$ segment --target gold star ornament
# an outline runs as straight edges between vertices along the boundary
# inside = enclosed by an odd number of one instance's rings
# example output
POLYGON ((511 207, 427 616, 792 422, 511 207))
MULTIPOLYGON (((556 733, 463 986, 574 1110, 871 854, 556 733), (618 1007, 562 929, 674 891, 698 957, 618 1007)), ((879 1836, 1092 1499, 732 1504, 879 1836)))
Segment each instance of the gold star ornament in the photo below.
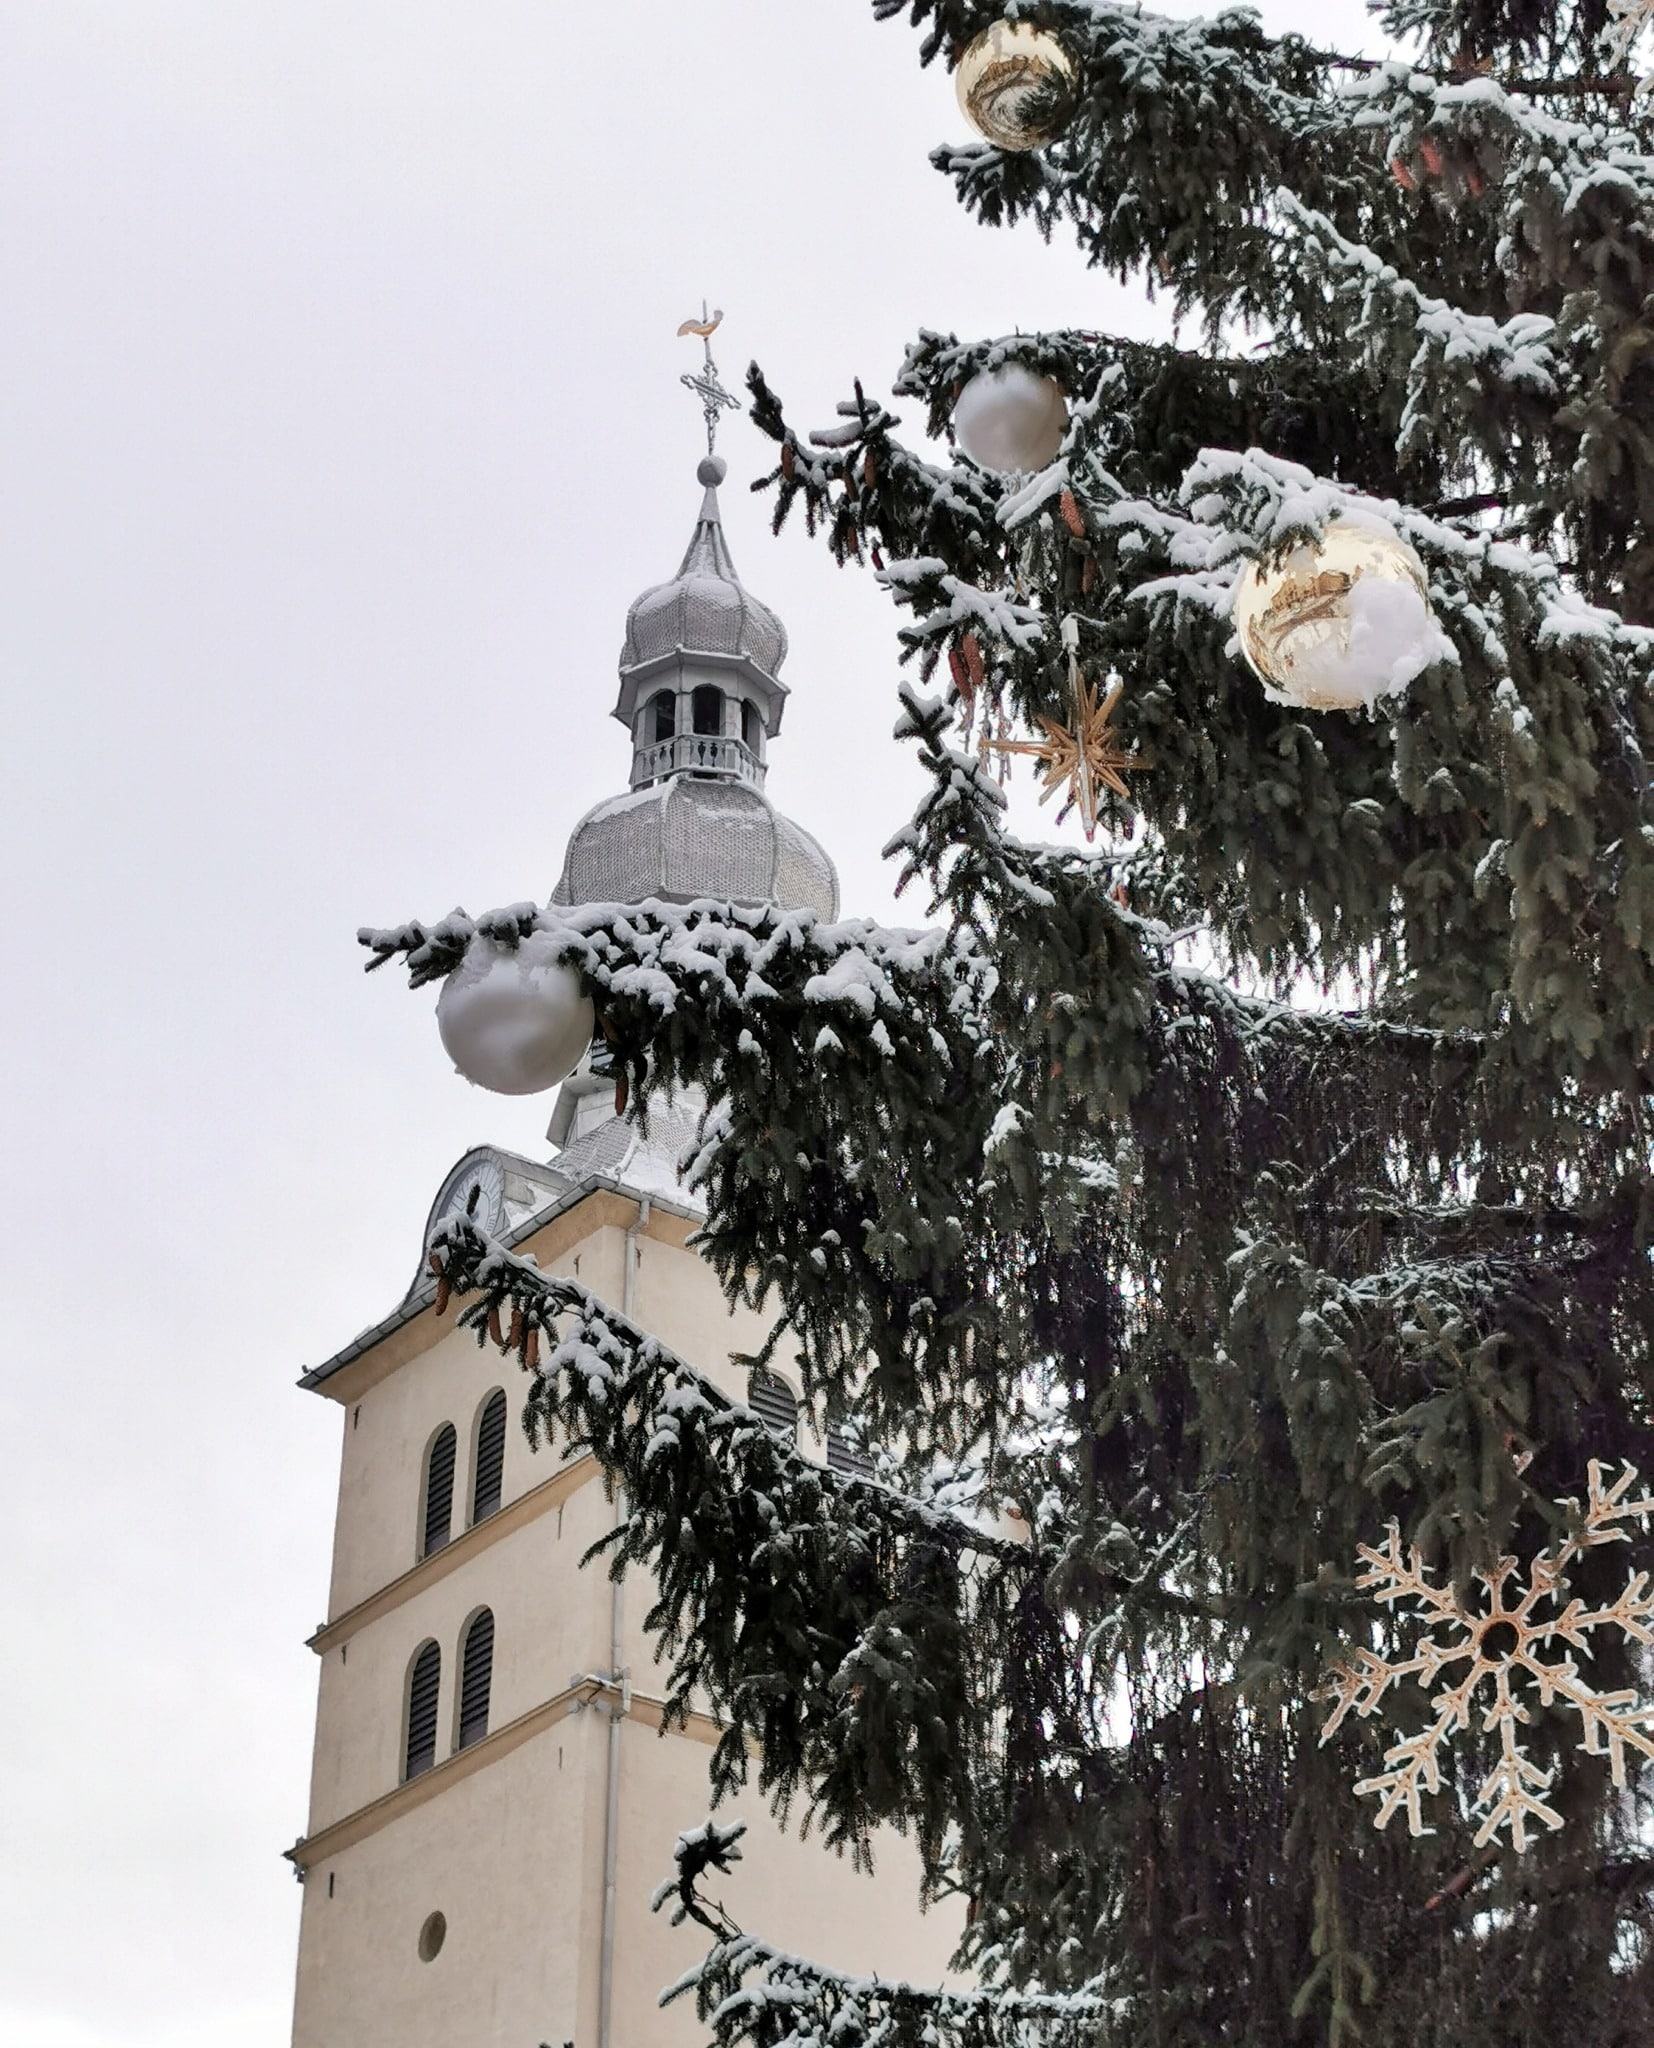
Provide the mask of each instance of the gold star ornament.
POLYGON ((1044 769, 1041 804, 1065 787, 1068 795, 1058 815, 1059 821, 1077 806, 1088 842, 1095 836, 1100 792, 1105 788, 1128 800, 1131 795, 1124 776, 1146 765, 1138 755, 1124 749, 1112 719, 1123 692, 1123 683, 1116 679, 1103 695, 1080 675, 1077 659, 1070 653, 1070 680, 1073 697, 1072 727, 1041 715, 1045 739, 984 738, 982 746, 1002 754, 1032 756, 1044 769))

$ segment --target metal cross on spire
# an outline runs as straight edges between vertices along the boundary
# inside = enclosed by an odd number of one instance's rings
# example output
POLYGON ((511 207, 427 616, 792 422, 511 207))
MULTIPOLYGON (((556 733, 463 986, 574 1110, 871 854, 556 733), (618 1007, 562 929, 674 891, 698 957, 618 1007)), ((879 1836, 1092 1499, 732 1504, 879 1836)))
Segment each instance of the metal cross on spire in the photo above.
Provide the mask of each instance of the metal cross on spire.
POLYGON ((739 409, 740 401, 721 384, 710 346, 710 337, 722 321, 723 313, 721 309, 708 313, 704 299, 700 321, 689 319, 680 324, 678 336, 695 335, 702 339, 705 355, 703 370, 697 374, 684 374, 680 381, 700 398, 706 428, 709 457, 715 452, 715 439, 721 411, 739 409))

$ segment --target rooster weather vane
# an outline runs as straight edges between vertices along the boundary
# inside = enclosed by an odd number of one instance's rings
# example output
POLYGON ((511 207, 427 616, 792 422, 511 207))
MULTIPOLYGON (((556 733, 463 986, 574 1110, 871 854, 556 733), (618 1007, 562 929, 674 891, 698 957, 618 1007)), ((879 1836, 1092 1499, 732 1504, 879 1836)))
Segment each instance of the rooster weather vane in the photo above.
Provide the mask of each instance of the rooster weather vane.
POLYGON ((708 316, 704 299, 701 318, 683 320, 677 331, 679 336, 693 335, 702 339, 705 356, 703 368, 698 374, 684 374, 680 381, 700 398, 706 427, 708 455, 714 455, 716 433, 722 411, 739 409, 740 401, 722 385, 711 351, 711 337, 725 316, 720 308, 708 316))

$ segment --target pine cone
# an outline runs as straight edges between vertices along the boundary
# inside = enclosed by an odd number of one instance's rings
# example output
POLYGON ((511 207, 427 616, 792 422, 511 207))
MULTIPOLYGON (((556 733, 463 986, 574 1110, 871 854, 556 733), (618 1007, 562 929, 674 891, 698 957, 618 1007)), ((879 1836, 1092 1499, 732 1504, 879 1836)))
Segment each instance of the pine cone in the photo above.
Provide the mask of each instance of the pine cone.
POLYGON ((1398 155, 1390 160, 1390 167, 1397 184, 1407 191, 1417 190, 1416 181, 1402 158, 1398 155))
POLYGON ((960 646, 972 690, 980 690, 985 682, 985 666, 979 640, 974 632, 968 632, 963 636, 960 646))
POLYGON ((436 1315, 441 1318, 446 1312, 451 1295, 451 1286, 445 1274, 437 1280, 434 1306, 436 1315))
POLYGON ((780 459, 780 467, 783 477, 789 481, 793 480, 796 470, 796 458, 794 449, 790 441, 783 443, 780 459))
POLYGON ((1073 491, 1065 486, 1060 495, 1059 504, 1062 518, 1070 533, 1077 538, 1085 537, 1086 528, 1081 510, 1073 491))

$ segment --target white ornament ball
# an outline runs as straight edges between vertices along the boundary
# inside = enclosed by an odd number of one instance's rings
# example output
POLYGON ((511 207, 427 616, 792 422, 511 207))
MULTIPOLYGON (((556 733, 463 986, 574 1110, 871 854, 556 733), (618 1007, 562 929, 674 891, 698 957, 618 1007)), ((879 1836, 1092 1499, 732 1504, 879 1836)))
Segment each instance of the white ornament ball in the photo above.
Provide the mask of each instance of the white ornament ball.
POLYGON ((1053 378, 1035 373, 1019 363, 1008 362, 974 375, 961 391, 951 418, 958 445, 983 468, 998 472, 1028 473, 1042 469, 1055 459, 1068 426, 1068 406, 1062 390, 1053 378))
POLYGON ((1004 151, 1021 152, 1036 149, 1055 139, 1065 125, 1073 103, 1074 67, 1060 40, 1049 31, 1024 23, 999 22, 992 24, 971 42, 961 57, 955 75, 958 101, 965 118, 989 142, 1004 151))
POLYGON ((1331 523, 1320 541, 1303 541, 1268 559, 1248 563, 1235 586, 1234 621, 1242 651, 1272 700, 1314 710, 1364 708, 1405 688, 1422 670, 1453 653, 1430 608, 1426 572, 1416 552, 1380 517, 1348 511, 1331 523))
POLYGON ((536 1094, 556 1086, 575 1070, 590 1045, 595 1028, 595 1010, 574 969, 555 957, 552 935, 534 931, 515 950, 479 933, 471 938, 462 961, 445 980, 437 1002, 437 1023, 442 1042, 460 1074, 477 1086, 506 1095, 536 1094))

